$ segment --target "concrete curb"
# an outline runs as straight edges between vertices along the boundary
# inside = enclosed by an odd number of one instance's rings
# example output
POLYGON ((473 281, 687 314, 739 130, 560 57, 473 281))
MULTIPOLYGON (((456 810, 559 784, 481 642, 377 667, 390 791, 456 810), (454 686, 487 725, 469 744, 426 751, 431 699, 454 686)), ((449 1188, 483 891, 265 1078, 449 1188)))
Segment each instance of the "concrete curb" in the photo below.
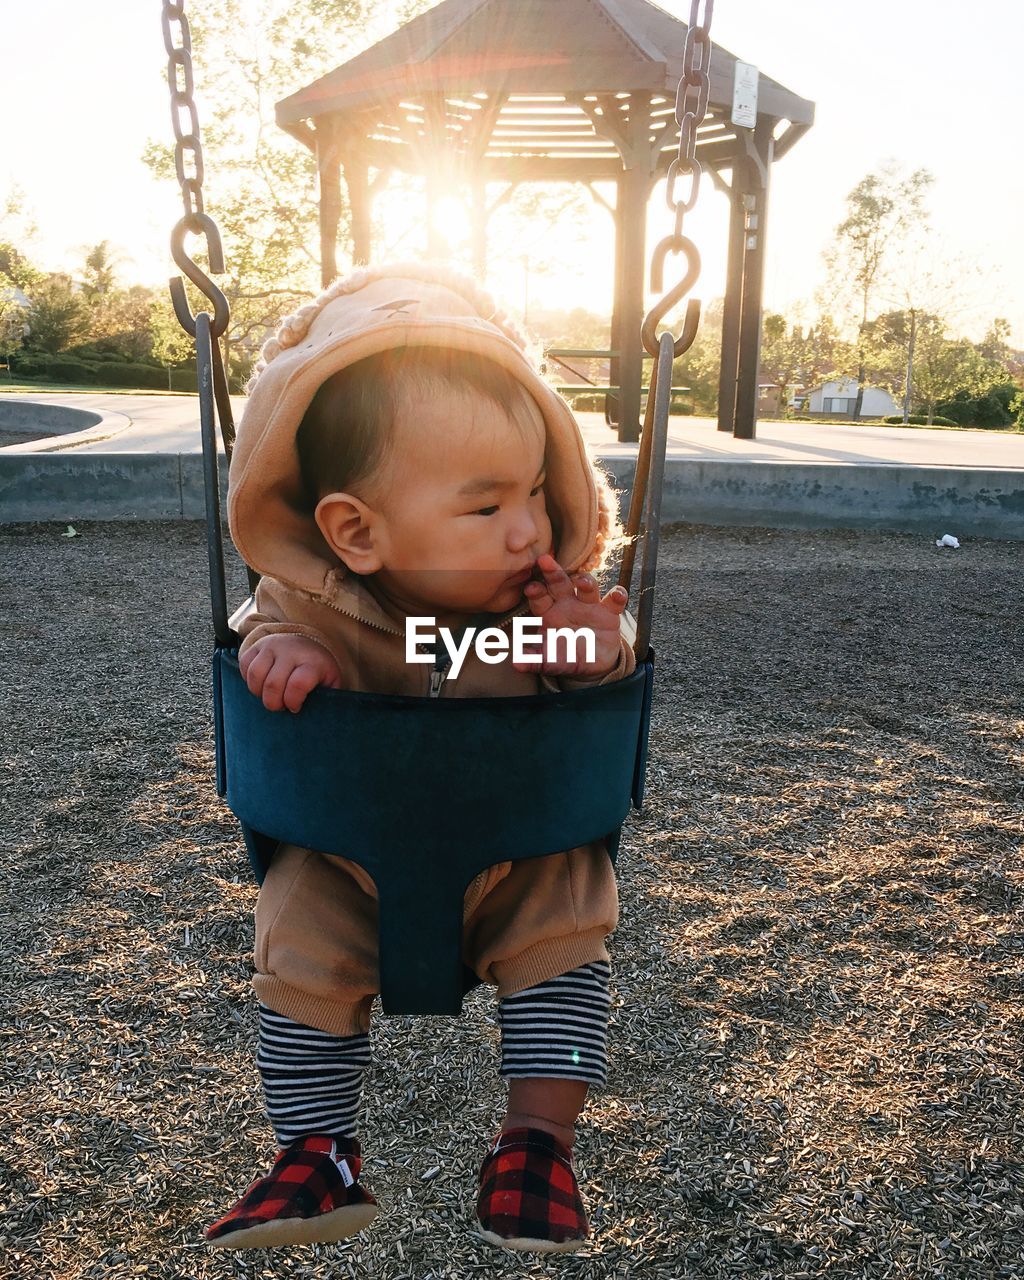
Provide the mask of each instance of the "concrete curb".
MULTIPOLYGON (((883 464, 788 463, 758 461, 669 459, 666 463, 662 508, 662 523, 685 522, 724 526, 783 528, 840 528, 928 533, 1024 541, 1024 471, 883 464)), ((620 458, 602 459, 619 488, 630 489, 636 460, 620 458)))
MULTIPOLYGON (((1024 541, 1024 471, 904 466, 668 459, 661 516, 664 523, 687 522, 726 526, 886 530, 1024 541)), ((202 455, 26 452, 0 449, 0 522, 72 522, 76 520, 172 520, 205 518, 202 455)), ((620 488, 629 491, 636 460, 611 456, 601 460, 620 488)), ((226 488, 226 466, 222 458, 222 488, 226 488)))
POLYGON ((132 425, 132 419, 127 415, 115 412, 90 410, 3 395, 0 399, 0 426, 17 431, 21 426, 30 432, 44 427, 55 431, 53 436, 0 447, 0 456, 33 454, 54 452, 111 439, 132 425))

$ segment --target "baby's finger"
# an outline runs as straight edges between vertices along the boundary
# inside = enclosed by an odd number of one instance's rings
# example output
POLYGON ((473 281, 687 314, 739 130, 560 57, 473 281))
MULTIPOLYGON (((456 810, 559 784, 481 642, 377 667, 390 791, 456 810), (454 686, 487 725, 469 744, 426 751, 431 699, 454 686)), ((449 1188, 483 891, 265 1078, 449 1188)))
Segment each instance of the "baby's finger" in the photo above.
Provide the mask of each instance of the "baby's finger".
POLYGON ((616 586, 609 591, 600 603, 617 614, 622 614, 627 606, 628 600, 628 594, 624 587, 616 586))
POLYGON ((572 581, 552 555, 546 554, 538 558, 537 564, 543 575, 546 587, 555 601, 573 599, 575 594, 572 581))
POLYGON ((273 653, 266 649, 249 650, 240 662, 240 668, 250 692, 257 697, 261 695, 266 677, 273 665, 273 653))
POLYGON ((590 573, 583 573, 575 576, 573 580, 577 597, 582 604, 597 604, 601 602, 600 590, 596 581, 590 573))
POLYGON ((284 705, 289 711, 296 713, 300 711, 308 694, 319 682, 319 674, 315 667, 305 664, 295 668, 289 676, 282 695, 284 705))
POLYGON ((529 581, 524 588, 524 595, 526 602, 534 616, 542 616, 554 603, 553 597, 545 584, 537 581, 529 581))
POLYGON ((262 700, 266 709, 277 712, 284 708, 284 692, 293 668, 291 662, 278 659, 273 665, 263 682, 262 689, 262 700))

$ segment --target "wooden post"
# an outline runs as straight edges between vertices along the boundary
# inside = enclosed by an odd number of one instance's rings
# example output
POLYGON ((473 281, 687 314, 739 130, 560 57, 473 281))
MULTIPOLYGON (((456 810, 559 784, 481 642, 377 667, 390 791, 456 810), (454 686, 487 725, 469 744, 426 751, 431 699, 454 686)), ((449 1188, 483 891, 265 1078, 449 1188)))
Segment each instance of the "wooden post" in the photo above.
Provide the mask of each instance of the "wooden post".
MULTIPOLYGON (((610 349, 617 352, 621 350, 623 286, 624 227, 620 212, 624 203, 624 179, 621 175, 616 182, 616 205, 613 213, 615 233, 613 272, 613 303, 610 334, 610 349)), ((621 396, 617 394, 608 394, 605 404, 605 418, 608 425, 617 428, 621 421, 621 396)), ((615 355, 609 362, 609 386, 621 386, 621 358, 615 355)))
POLYGON ((743 289, 740 318, 738 368, 734 437, 742 439, 755 439, 756 427, 766 233, 768 182, 772 157, 772 137, 775 119, 761 116, 758 121, 752 142, 754 154, 745 166, 747 175, 746 193, 743 201, 746 213, 746 228, 743 267, 743 289))
POLYGON ((318 128, 316 136, 316 153, 319 187, 319 222, 320 244, 321 285, 325 288, 337 277, 337 242, 342 204, 341 197, 340 166, 335 145, 328 135, 318 128))
POLYGON ((729 196, 730 211, 726 286, 723 311, 721 360, 718 399, 718 430, 732 433, 735 422, 739 345, 739 327, 743 280, 743 263, 745 232, 745 218, 738 174, 744 166, 738 163, 734 166, 732 189, 729 196))
POLYGON ((618 438, 621 443, 639 441, 643 369, 643 349, 641 331, 644 315, 646 259, 646 228, 647 208, 652 182, 649 130, 650 99, 635 93, 631 98, 629 127, 630 147, 624 158, 625 167, 620 183, 620 200, 616 210, 617 229, 622 238, 622 269, 620 279, 619 330, 617 348, 620 352, 620 412, 618 438))
POLYGON ((488 252, 487 231, 489 214, 487 206, 487 187, 486 180, 481 173, 474 173, 472 180, 472 208, 471 213, 472 227, 473 267, 475 278, 482 284, 486 281, 488 252))
POLYGON ((369 264, 372 254, 371 207, 369 184, 368 165, 364 158, 358 155, 352 155, 344 160, 344 173, 349 196, 352 256, 353 266, 369 264))

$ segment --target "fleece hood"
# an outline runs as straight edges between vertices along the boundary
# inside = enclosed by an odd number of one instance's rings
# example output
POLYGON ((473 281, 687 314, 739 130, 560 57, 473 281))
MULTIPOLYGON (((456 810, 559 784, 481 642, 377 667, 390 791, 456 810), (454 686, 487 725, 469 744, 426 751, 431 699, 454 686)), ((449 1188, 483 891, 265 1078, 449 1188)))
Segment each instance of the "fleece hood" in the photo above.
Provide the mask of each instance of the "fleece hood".
POLYGON ((579 426, 564 400, 548 386, 529 362, 511 325, 495 314, 486 296, 465 278, 415 266, 363 272, 336 283, 315 302, 284 323, 277 336, 264 349, 264 366, 257 376, 239 426, 229 476, 228 511, 232 539, 246 563, 259 572, 314 595, 323 595, 344 569, 319 532, 303 490, 295 434, 316 391, 326 379, 349 364, 398 346, 435 346, 462 350, 496 360, 524 385, 538 405, 546 426, 547 501, 558 540, 555 555, 570 572, 587 563, 598 540, 599 522, 597 483, 579 426))

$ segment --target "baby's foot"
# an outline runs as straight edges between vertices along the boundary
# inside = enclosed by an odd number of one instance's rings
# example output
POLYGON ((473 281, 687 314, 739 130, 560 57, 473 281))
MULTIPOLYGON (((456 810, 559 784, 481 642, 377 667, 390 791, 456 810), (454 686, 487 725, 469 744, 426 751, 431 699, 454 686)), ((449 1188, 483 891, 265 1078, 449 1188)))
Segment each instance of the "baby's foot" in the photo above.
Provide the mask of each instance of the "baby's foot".
POLYGON ((232 1209, 207 1229, 204 1238, 215 1247, 236 1249, 333 1242, 349 1237, 368 1225, 379 1213, 374 1197, 358 1182, 361 1163, 360 1145, 357 1140, 315 1135, 298 1140, 279 1153, 270 1174, 256 1181, 232 1209))
POLYGON ((574 1170, 571 1150, 549 1132, 531 1128, 518 1128, 499 1134, 481 1167, 477 1211, 482 1237, 490 1243, 510 1249, 539 1252, 568 1252, 581 1248, 589 1235, 589 1226, 574 1170))

